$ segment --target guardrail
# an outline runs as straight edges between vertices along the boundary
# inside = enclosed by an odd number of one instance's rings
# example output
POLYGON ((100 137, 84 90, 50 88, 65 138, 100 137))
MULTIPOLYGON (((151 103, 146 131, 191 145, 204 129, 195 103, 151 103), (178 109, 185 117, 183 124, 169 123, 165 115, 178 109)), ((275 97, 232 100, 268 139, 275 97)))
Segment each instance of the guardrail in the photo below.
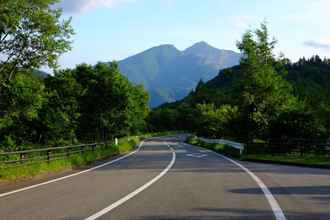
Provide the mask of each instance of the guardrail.
POLYGON ((223 139, 211 139, 199 137, 199 139, 203 141, 204 142, 214 144, 225 144, 234 148, 240 150, 240 154, 242 154, 245 148, 245 145, 241 143, 236 142, 223 139))
POLYGON ((237 142, 227 140, 223 139, 212 139, 199 137, 198 139, 206 143, 215 144, 225 144, 239 150, 241 155, 244 152, 246 154, 294 154, 298 156, 304 156, 304 154, 326 155, 330 155, 330 140, 314 140, 310 139, 294 138, 286 140, 276 139, 270 139, 265 142, 261 143, 252 143, 244 144, 237 142))
POLYGON ((83 154, 89 151, 93 152, 98 148, 106 147, 108 143, 89 143, 91 144, 86 144, 74 145, 59 147, 42 148, 38 149, 7 152, 0 152, 0 164, 7 165, 14 165, 12 166, 18 165, 35 163, 40 162, 48 162, 69 157, 74 154, 83 154))

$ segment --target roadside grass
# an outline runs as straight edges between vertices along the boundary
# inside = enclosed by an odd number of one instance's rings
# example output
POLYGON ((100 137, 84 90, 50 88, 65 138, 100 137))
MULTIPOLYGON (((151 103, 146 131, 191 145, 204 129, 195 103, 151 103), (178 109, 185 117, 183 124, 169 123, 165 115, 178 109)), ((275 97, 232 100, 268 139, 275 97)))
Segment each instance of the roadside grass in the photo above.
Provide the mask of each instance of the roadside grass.
POLYGON ((187 143, 209 149, 225 155, 226 155, 245 161, 282 164, 287 165, 291 165, 311 167, 322 168, 330 168, 330 155, 305 154, 301 157, 300 153, 282 154, 267 154, 263 153, 253 154, 249 154, 243 153, 243 155, 240 155, 238 150, 227 145, 221 144, 212 144, 204 142, 197 137, 193 135, 186 140, 187 143))
POLYGON ((110 144, 106 146, 101 146, 96 148, 95 151, 87 151, 83 153, 79 153, 73 154, 67 157, 54 160, 49 162, 45 161, 41 161, 32 163, 28 163, 18 164, 14 166, 6 165, 0 163, 0 181, 15 181, 25 179, 32 178, 36 176, 45 174, 50 173, 54 173, 67 170, 72 170, 76 168, 88 165, 95 161, 122 154, 132 151, 139 142, 147 138, 158 136, 162 136, 169 135, 178 133, 173 131, 174 132, 167 132, 149 133, 141 135, 135 136, 124 137, 118 139, 118 145, 110 144))
POLYGON ((296 154, 275 155, 267 154, 249 154, 243 155, 241 159, 247 161, 258 162, 271 163, 275 163, 287 165, 291 165, 306 166, 311 167, 326 168, 330 168, 330 156, 323 155, 307 154, 306 154, 302 156, 298 153, 296 154))
POLYGON ((49 162, 45 161, 41 161, 32 163, 26 163, 15 165, 2 165, 0 168, 0 180, 5 180, 10 181, 28 178, 35 177, 33 176, 49 173, 57 172, 65 170, 71 170, 77 167, 87 165, 93 161, 106 158, 106 157, 113 156, 118 154, 118 147, 113 145, 108 146, 96 148, 94 152, 92 151, 87 151, 82 154, 80 153, 73 154, 67 157, 54 160, 49 162))
POLYGON ((187 138, 186 143, 198 146, 209 149, 222 154, 237 158, 239 158, 241 157, 240 152, 239 150, 230 146, 231 145, 223 144, 207 143, 199 139, 197 136, 191 135, 191 136, 187 138))

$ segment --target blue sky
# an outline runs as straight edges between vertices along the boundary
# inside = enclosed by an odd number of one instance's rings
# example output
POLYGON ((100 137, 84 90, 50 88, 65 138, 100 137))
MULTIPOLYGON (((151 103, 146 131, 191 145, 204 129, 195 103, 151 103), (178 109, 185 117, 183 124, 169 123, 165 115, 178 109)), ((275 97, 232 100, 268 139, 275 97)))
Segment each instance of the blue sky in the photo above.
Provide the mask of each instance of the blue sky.
POLYGON ((76 33, 73 39, 73 50, 60 58, 61 67, 72 67, 82 62, 94 64, 98 61, 120 60, 154 46, 162 44, 173 44, 179 49, 184 49, 199 41, 205 41, 218 48, 236 50, 236 41, 240 39, 246 29, 257 27, 260 22, 267 20, 271 34, 279 41, 276 52, 282 52, 289 58, 294 61, 303 56, 308 57, 315 54, 330 57, 330 30, 329 26, 330 14, 328 10, 330 6, 330 0, 201 0, 63 0, 60 4, 64 11, 65 17, 71 16, 73 19, 72 24, 76 33))

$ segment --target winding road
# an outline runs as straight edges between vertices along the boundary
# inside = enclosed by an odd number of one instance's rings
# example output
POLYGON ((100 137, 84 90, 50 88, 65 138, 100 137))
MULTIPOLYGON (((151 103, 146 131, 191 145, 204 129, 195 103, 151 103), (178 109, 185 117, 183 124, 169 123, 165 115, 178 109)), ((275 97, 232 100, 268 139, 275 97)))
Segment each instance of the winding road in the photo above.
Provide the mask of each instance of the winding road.
POLYGON ((121 220, 167 220, 178 219, 193 220, 197 219, 208 220, 216 220, 223 219, 232 220, 245 219, 258 220, 265 219, 283 220, 287 219, 308 220, 330 219, 330 170, 245 162, 237 162, 211 151, 183 143, 184 135, 177 135, 150 139, 141 144, 140 148, 128 155, 121 157, 85 171, 25 188, 17 189, 13 191, 0 193, 0 219, 22 219, 35 220, 39 219, 80 220, 106 219, 121 220))

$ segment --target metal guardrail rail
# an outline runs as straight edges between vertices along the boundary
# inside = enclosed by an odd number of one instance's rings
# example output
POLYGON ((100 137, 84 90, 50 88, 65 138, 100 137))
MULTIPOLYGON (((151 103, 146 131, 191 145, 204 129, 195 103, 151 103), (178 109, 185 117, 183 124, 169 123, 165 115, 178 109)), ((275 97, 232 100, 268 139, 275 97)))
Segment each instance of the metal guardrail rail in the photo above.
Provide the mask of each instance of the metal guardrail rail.
POLYGON ((199 139, 203 141, 203 142, 215 144, 225 144, 234 148, 240 150, 240 154, 242 154, 245 148, 245 145, 241 143, 236 142, 223 139, 211 139, 199 137, 199 139))
POLYGON ((0 152, 0 165, 9 165, 18 166, 24 164, 28 164, 40 162, 49 162, 55 160, 66 158, 70 157, 70 156, 78 153, 82 154, 89 151, 95 152, 96 148, 106 147, 108 143, 89 143, 91 144, 86 144, 72 145, 60 147, 53 147, 43 148, 28 150, 17 151, 7 152, 0 152))

